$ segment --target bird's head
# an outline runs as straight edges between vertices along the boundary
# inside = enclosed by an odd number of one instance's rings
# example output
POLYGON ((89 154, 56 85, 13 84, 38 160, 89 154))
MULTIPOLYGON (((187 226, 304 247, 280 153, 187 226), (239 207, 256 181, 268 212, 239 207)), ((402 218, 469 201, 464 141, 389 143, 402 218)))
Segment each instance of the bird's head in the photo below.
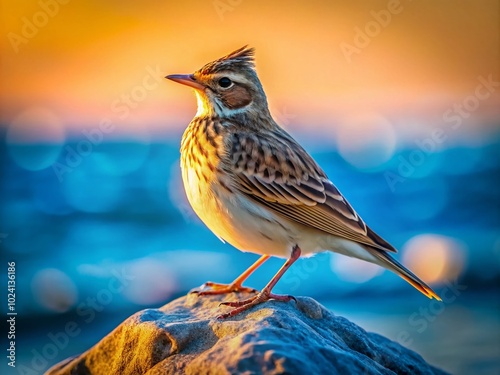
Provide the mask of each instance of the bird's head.
POLYGON ((225 56, 207 64, 192 74, 183 75, 179 74, 169 75, 165 78, 194 88, 198 101, 198 109, 197 116, 217 115, 221 117, 230 117, 239 113, 247 113, 258 112, 262 115, 268 113, 267 100, 261 84, 256 74, 254 62, 254 49, 245 46, 225 56))

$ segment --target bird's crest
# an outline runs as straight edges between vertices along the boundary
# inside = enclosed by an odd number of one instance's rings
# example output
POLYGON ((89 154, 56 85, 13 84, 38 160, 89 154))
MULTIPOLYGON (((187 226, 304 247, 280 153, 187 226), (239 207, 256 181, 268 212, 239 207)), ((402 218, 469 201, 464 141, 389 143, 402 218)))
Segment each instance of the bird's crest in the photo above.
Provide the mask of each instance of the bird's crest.
POLYGON ((253 71, 255 69, 254 54, 255 50, 245 45, 238 49, 225 56, 207 64, 200 69, 200 73, 205 74, 211 74, 216 73, 221 71, 234 70, 249 69, 253 71))

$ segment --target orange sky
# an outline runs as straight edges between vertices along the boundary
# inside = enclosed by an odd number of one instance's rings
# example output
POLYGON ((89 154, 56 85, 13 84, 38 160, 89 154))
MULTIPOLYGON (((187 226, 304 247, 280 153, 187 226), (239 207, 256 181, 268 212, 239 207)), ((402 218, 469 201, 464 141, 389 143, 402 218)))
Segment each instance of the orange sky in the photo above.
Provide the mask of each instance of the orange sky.
MULTIPOLYGON (((162 79, 166 73, 190 73, 205 63, 247 43, 256 48, 257 68, 275 115, 285 126, 334 128, 346 123, 345 119, 360 114, 381 115, 393 123, 399 135, 409 132, 408 127, 419 128, 439 124, 445 111, 474 93, 479 84, 478 77, 491 75, 499 82, 499 1, 400 1, 398 6, 387 5, 399 1, 252 1, 246 0, 144 1, 140 2, 67 0, 13 1, 1 0, 2 39, 0 43, 1 59, 1 123, 8 126, 33 106, 50 111, 68 129, 77 130, 95 126, 105 118, 110 118, 120 130, 182 129, 195 113, 195 100, 190 90, 162 79), (341 46, 355 46, 356 27, 362 30, 373 32, 368 44, 346 58, 341 46), (391 14, 386 26, 376 25, 374 11, 381 16, 391 14), (26 25, 26 21, 35 24, 34 28, 26 25), (413 125, 403 124, 410 118, 413 125)), ((500 86, 473 111, 479 131, 498 126, 500 99, 500 86)))

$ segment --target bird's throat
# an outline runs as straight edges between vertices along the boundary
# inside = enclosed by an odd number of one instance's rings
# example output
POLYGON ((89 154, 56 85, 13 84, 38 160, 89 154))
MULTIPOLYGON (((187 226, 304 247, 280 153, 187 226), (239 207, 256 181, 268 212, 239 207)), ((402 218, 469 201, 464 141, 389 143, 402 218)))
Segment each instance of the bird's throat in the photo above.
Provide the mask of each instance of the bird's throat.
POLYGON ((199 117, 203 117, 212 115, 213 111, 213 109, 208 100, 204 95, 197 90, 195 90, 195 94, 197 99, 197 109, 196 116, 199 117))

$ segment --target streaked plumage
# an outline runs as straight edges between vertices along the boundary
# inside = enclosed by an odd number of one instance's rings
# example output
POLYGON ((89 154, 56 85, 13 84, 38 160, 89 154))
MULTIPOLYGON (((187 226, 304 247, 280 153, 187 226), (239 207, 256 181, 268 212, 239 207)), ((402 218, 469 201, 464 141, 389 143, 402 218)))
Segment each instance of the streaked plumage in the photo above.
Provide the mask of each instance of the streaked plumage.
POLYGON ((166 77, 194 88, 198 101, 198 112, 185 131, 181 146, 181 164, 183 180, 188 199, 194 210, 214 234, 241 250, 264 254, 249 271, 229 286, 210 283, 215 289, 199 294, 210 294, 246 290, 240 285, 248 275, 271 255, 290 258, 280 272, 260 294, 246 301, 228 304, 237 308, 221 317, 233 315, 269 298, 288 300, 292 297, 271 295, 271 288, 298 256, 328 250, 369 261, 394 271, 427 296, 439 299, 433 290, 388 254, 397 250, 368 227, 308 153, 283 129, 274 121, 268 109, 267 100, 255 70, 252 50, 245 47, 206 65, 191 75, 174 75, 166 77))

